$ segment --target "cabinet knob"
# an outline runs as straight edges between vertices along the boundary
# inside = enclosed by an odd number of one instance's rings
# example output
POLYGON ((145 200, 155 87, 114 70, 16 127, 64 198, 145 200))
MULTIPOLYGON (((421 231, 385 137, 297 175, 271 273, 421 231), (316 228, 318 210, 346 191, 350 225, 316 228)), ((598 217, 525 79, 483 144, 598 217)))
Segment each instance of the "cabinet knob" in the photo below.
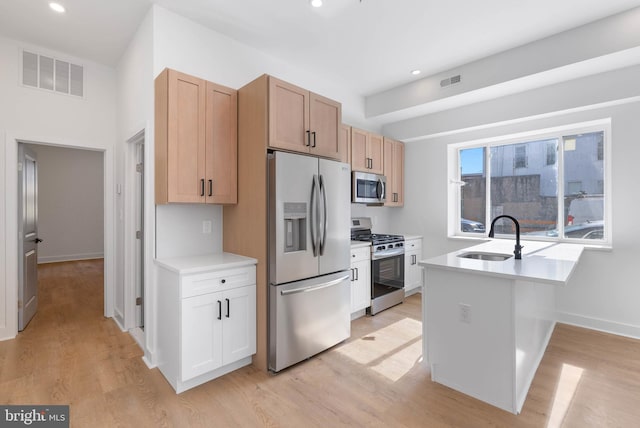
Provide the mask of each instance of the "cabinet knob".
POLYGON ((221 282, 223 284, 227 283, 226 282, 226 279, 222 279, 221 282))

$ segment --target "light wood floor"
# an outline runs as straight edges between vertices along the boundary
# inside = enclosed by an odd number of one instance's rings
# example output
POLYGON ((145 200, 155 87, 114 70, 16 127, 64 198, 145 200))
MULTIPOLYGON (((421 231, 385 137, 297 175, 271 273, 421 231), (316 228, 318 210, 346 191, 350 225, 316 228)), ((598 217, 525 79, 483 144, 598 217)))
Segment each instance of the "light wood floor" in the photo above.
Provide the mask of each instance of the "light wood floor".
POLYGON ((614 336, 566 325, 557 326, 520 415, 515 416, 430 381, 429 370, 420 364, 420 296, 412 296, 403 304, 372 317, 361 318, 353 322, 351 340, 275 376, 247 367, 177 396, 157 369, 148 369, 141 360, 142 353, 131 337, 117 328, 114 322, 102 316, 102 261, 83 261, 40 265, 40 306, 37 314, 25 331, 14 340, 0 342, 0 404, 70 404, 72 427, 305 427, 363 426, 368 427, 637 427, 640 422, 640 341, 614 336))

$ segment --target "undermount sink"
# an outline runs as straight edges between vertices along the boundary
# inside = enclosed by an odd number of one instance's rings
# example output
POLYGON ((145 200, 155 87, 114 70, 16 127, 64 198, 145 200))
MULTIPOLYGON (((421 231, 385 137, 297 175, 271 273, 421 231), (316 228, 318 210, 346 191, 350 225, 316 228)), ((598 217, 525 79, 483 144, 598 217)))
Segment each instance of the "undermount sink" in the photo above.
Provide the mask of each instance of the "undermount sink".
POLYGON ((493 253, 485 252, 468 252, 457 255, 459 256, 456 257, 473 259, 488 261, 504 261, 514 256, 511 254, 493 253))

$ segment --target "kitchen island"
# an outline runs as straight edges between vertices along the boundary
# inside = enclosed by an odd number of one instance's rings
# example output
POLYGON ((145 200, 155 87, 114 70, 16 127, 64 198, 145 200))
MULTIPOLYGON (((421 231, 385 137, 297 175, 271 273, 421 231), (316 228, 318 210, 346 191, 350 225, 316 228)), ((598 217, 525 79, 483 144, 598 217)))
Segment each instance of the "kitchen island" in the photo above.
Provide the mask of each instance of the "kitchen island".
POLYGON ((519 413, 555 325, 555 289, 568 281, 578 262, 583 250, 582 245, 528 241, 523 243, 522 260, 513 258, 514 240, 494 240, 482 244, 422 261, 418 264, 424 267, 423 318, 423 353, 425 361, 430 365, 432 380, 513 413, 519 413), (500 255, 511 256, 505 260, 484 260, 462 256, 501 259, 500 255))

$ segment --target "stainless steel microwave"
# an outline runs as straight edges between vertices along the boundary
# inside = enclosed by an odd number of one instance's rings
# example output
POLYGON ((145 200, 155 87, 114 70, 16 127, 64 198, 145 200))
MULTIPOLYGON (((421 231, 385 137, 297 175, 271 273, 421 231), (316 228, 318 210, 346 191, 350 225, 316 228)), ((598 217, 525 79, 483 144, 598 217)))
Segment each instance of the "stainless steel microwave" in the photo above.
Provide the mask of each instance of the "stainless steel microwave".
POLYGON ((352 173, 352 202, 355 203, 378 204, 383 204, 386 200, 386 177, 383 175, 354 171, 352 173))

